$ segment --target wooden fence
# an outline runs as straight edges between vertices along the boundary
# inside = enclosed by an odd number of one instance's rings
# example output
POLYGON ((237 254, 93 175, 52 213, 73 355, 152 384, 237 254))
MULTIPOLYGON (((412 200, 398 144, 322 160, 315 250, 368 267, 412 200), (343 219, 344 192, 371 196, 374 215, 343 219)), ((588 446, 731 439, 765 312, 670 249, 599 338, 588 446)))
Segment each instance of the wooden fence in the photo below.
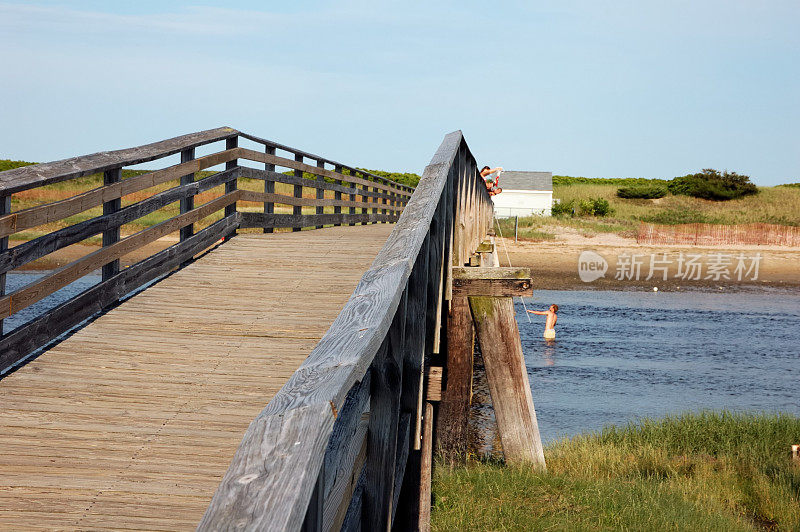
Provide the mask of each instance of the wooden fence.
POLYGON ((283 227, 298 231, 303 228, 396 221, 411 196, 412 188, 346 165, 228 128, 217 128, 138 147, 24 167, 0 173, 0 371, 16 363, 71 328, 158 277, 163 276, 241 228, 262 228, 266 233, 283 227), (6 293, 6 274, 44 256, 102 234, 102 247, 52 271, 11 293, 6 293), (99 268, 103 280, 69 300, 13 330, 4 332, 2 321, 99 268), (12 210, 12 197, 46 186, 99 173, 103 175, 102 186, 48 203, 12 210), (178 242, 168 245, 126 268, 120 269, 120 259, 172 233, 180 233, 178 242), (161 222, 124 235, 122 229, 144 217, 178 204, 180 208, 161 222), (181 162, 123 178, 123 168, 179 155, 181 162), (9 248, 9 237, 26 230, 36 230, 36 237, 9 248), (276 182, 291 185, 292 194, 276 192, 276 182), (292 213, 276 212, 276 205, 291 206, 292 213), (200 206, 194 204, 199 194, 211 198, 200 206), (245 202, 258 202, 256 208, 236 209, 245 202), (263 181, 263 190, 252 190, 253 180, 263 181), (263 163, 263 168, 246 167, 245 162, 263 163), (196 149, 203 147, 209 154, 196 157, 196 149), (302 195, 307 188, 316 191, 313 198, 302 195), (256 149, 240 146, 241 139, 256 149), (250 189, 240 187, 247 177, 250 189))
POLYGON ((637 242, 641 244, 690 245, 757 245, 800 246, 800 227, 756 223, 758 224, 736 225, 697 224, 661 225, 640 223, 637 234, 637 242))
POLYGON ((452 294, 452 267, 465 265, 490 228, 493 206, 460 130, 447 135, 428 166, 389 239, 324 337, 297 371, 249 427, 234 458, 200 524, 199 529, 296 530, 373 530, 425 528, 430 502, 433 406, 428 400, 424 379, 429 365, 443 366, 446 319, 452 294))

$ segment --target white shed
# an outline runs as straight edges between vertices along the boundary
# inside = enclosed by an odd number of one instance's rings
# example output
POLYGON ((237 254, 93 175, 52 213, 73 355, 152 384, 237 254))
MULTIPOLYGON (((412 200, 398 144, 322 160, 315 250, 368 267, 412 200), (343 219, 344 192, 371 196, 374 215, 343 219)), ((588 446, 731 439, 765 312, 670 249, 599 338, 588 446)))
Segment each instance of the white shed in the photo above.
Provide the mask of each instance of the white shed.
POLYGON ((530 216, 535 215, 550 216, 553 202, 552 172, 514 171, 504 171, 500 176, 499 185, 503 192, 492 197, 494 203, 495 215, 499 218, 503 218, 515 216, 530 216))

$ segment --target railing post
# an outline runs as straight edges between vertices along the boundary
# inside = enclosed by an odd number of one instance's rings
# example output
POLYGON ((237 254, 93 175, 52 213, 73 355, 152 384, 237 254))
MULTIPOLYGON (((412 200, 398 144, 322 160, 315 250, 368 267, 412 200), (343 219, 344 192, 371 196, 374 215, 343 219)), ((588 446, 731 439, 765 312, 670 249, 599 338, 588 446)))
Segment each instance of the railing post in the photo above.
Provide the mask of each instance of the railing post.
MULTIPOLYGON (((239 178, 226 182, 225 189, 225 194, 236 191, 238 187, 238 179, 239 178)), ((233 149, 238 147, 238 136, 235 136, 226 140, 226 149, 233 149)), ((225 207, 224 215, 227 217, 235 214, 237 210, 237 203, 233 203, 225 207)), ((238 159, 235 159, 226 163, 226 170, 230 170, 236 168, 238 165, 238 159)), ((226 239, 236 234, 236 229, 234 228, 230 234, 226 235, 226 239)))
MULTIPOLYGON (((335 200, 341 201, 342 197, 342 192, 338 190, 335 193, 335 200)), ((338 174, 342 173, 342 165, 335 165, 334 171, 338 174)), ((341 214, 341 206, 337 204, 334 208, 334 214, 341 214)), ((339 179, 334 181, 337 186, 342 186, 343 182, 339 179)), ((336 223, 335 225, 338 226, 342 224, 336 223)))
MULTIPOLYGON (((295 198, 302 198, 303 193, 303 189, 302 185, 294 185, 293 194, 295 198)), ((302 215, 302 206, 293 206, 293 215, 299 216, 302 215)), ((294 170, 294 176, 303 179, 303 170, 294 170)), ((295 161, 302 163, 304 159, 302 155, 296 153, 295 157, 295 161)), ((291 232, 296 232, 301 231, 302 227, 293 227, 291 232)))
MULTIPOLYGON (((325 190, 321 188, 316 188, 316 199, 324 199, 325 190)), ((324 206, 317 206, 315 211, 318 216, 324 214, 324 206)), ((324 169, 325 164, 323 160, 317 160, 317 167, 324 169)), ((315 178, 319 181, 324 181, 324 177, 320 175, 315 178)), ((314 227, 317 229, 323 228, 323 225, 318 225, 314 227)))
MULTIPOLYGON (((275 182, 268 176, 266 178, 264 192, 267 194, 274 194, 275 190, 275 182)), ((274 202, 268 201, 264 203, 264 214, 274 214, 274 202)), ((270 172, 275 172, 275 164, 265 163, 265 171, 270 172)), ((270 146, 265 146, 265 153, 268 155, 275 155, 275 148, 270 146)), ((273 227, 264 228, 264 233, 273 233, 273 227)))
MULTIPOLYGON (((102 245, 105 247, 120 241, 120 225, 116 227, 102 232, 102 245)), ((102 268, 102 280, 104 281, 117 274, 120 269, 120 261, 117 259, 106 264, 102 268)), ((107 186, 121 181, 121 168, 115 168, 104 172, 104 185, 107 186)), ((103 203, 103 214, 105 215, 117 212, 121 207, 121 198, 117 198, 103 203)))
MULTIPOLYGON (((351 203, 357 201, 357 195, 358 194, 354 193, 349 195, 351 203)), ((352 215, 356 215, 356 207, 350 207, 348 212, 352 215)), ((350 185, 356 191, 358 188, 356 184, 351 182, 350 185)), ((350 175, 355 177, 355 170, 350 168, 350 175)), ((350 222, 348 226, 352 226, 356 225, 354 222, 350 222)), ((364 200, 362 196, 362 202, 364 200)))
MULTIPOLYGON (((11 195, 0 195, 0 215, 11 214, 11 195)), ((6 291, 6 272, 0 274, 0 297, 4 296, 6 291)), ((0 238, 0 253, 8 249, 8 236, 0 238)), ((0 318, 0 338, 3 334, 3 320, 0 318)))
MULTIPOLYGON (((180 213, 183 214, 194 209, 194 195, 188 195, 180 200, 180 213)), ((181 163, 185 163, 195 159, 195 148, 190 148, 181 151, 181 163)), ((194 234, 194 225, 190 224, 180 229, 180 241, 184 241, 194 234)), ((193 183, 196 175, 192 173, 182 176, 180 179, 180 185, 183 186, 193 183)))
MULTIPOLYGON (((372 213, 377 219, 377 216, 379 212, 378 203, 383 201, 383 198, 373 197, 375 205, 372 209, 372 213)), ((372 192, 373 192, 377 194, 381 194, 383 191, 376 187, 372 187, 372 192)))

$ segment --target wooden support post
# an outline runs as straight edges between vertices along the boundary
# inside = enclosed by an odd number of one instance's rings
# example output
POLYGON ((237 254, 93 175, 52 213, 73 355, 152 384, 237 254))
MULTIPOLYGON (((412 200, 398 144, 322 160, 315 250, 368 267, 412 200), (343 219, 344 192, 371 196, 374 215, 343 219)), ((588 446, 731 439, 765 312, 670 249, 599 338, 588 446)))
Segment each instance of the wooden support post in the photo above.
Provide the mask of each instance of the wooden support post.
MULTIPOLYGON (((302 185, 294 185, 293 194, 295 198, 302 198, 303 190, 302 185)), ((302 206, 293 206, 293 215, 302 215, 302 206)), ((303 179, 303 170, 294 170, 294 176, 303 179)), ((295 157, 295 161, 302 163, 304 159, 302 155, 296 153, 295 157)), ((302 227, 293 227, 291 232, 296 232, 301 231, 302 227)))
MULTIPOLYGON (((194 195, 189 195, 180 200, 180 213, 183 214, 194 209, 194 195)), ((190 224, 180 229, 180 241, 182 242, 191 237, 194 233, 194 224, 190 224)), ((190 148, 181 151, 181 163, 185 163, 195 159, 195 148, 190 148)), ((181 176, 180 181, 181 186, 193 183, 196 175, 193 173, 181 176)))
MULTIPOLYGON (((106 247, 119 241, 121 228, 117 226, 102 233, 102 246, 106 247)), ((119 272, 120 266, 119 258, 106 264, 102 268, 102 280, 104 281, 115 275, 119 272)), ((104 172, 104 185, 110 185, 121 181, 121 168, 115 168, 104 172)), ((117 198, 103 203, 103 214, 105 215, 114 213, 120 210, 121 206, 121 198, 117 198)))
MULTIPOLYGON (((319 187, 316 191, 316 199, 324 199, 325 190, 319 187)), ((324 214, 324 206, 317 206, 315 212, 315 213, 319 215, 324 214)), ((323 160, 318 160, 316 166, 320 168, 324 169, 325 164, 323 160)), ((324 181, 324 176, 317 176, 317 181, 324 181)), ((323 225, 318 225, 314 228, 319 229, 323 228, 323 225)))
POLYGON ((528 377, 524 360, 512 297, 469 296, 469 301, 486 370, 487 378, 497 421, 498 428, 506 461, 512 464, 530 463, 541 469, 545 469, 545 460, 528 377))
POLYGON ((437 426, 437 447, 445 460, 452 462, 460 461, 465 455, 469 414, 472 392, 474 333, 473 322, 467 297, 453 297, 447 324, 447 357, 445 383, 439 408, 437 426))
MULTIPOLYGON (((0 215, 11 214, 11 195, 0 195, 0 215)), ((4 296, 6 292, 6 273, 4 272, 0 274, 0 297, 4 296)), ((0 238, 0 253, 8 249, 8 236, 0 238)), ((0 319, 0 336, 4 335, 3 322, 4 320, 0 319)))
MULTIPOLYGON (((235 191, 238 187, 238 180, 231 180, 225 184, 225 193, 227 194, 235 191)), ((233 149, 238 147, 238 137, 233 137, 226 140, 226 150, 233 149)), ((225 207, 224 215, 227 217, 235 214, 237 209, 237 204, 234 203, 225 207)), ((238 159, 235 159, 226 163, 226 170, 231 170, 238 167, 238 159)), ((233 236, 234 232, 229 236, 233 236)))
MULTIPOLYGON (((355 203, 357 200, 357 194, 354 193, 349 195, 350 201, 355 203)), ((356 214, 356 207, 349 207, 349 214, 356 214)), ((350 169, 350 175, 354 177, 356 173, 354 169, 350 169)), ((357 184, 353 183, 351 185, 353 189, 357 189, 357 184)), ((348 226, 355 226, 356 224, 352 221, 348 226)), ((363 196, 362 199, 363 202, 363 196)))
MULTIPOLYGON (((342 200, 342 192, 338 190, 334 194, 334 198, 338 201, 342 200)), ((338 174, 342 173, 342 165, 335 165, 334 171, 338 174)), ((341 206, 337 205, 338 206, 334 206, 334 214, 341 214, 341 206)), ((339 179, 335 180, 335 184, 341 186, 343 183, 343 181, 339 179)), ((342 225, 338 223, 334 225, 336 226, 342 225)))
MULTIPOLYGON (((265 181, 264 192, 267 194, 274 194, 275 190, 275 182, 268 177, 265 181)), ((274 202, 270 201, 268 202, 264 202, 264 214, 270 214, 274 213, 274 202)), ((268 155, 275 155, 275 148, 270 146, 265 146, 265 153, 268 155)), ((268 172, 275 172, 275 164, 265 163, 265 170, 268 172)), ((264 233, 273 233, 274 229, 270 227, 271 228, 264 228, 264 233)))
MULTIPOLYGON (((373 197, 373 202, 374 200, 375 205, 372 210, 373 215, 377 215, 379 212, 378 204, 383 201, 383 198, 373 197)), ((376 194, 382 192, 381 190, 375 187, 374 186, 371 190, 376 194)))
POLYGON ((433 459, 433 407, 431 403, 426 401, 423 413, 423 428, 421 458, 421 478, 419 496, 419 511, 418 530, 421 532, 426 532, 430 531, 430 514, 432 499, 431 494, 431 490, 433 459))

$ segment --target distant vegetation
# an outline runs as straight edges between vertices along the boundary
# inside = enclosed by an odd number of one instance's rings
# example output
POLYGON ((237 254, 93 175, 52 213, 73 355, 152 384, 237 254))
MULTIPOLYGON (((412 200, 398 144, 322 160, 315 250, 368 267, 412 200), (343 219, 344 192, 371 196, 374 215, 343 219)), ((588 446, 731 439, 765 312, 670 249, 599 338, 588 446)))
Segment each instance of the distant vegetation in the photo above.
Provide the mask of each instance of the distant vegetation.
POLYGON ((750 180, 749 176, 726 171, 722 172, 712 169, 704 169, 699 173, 674 178, 668 185, 669 191, 673 194, 690 196, 710 200, 723 201, 740 198, 744 196, 758 194, 758 188, 750 180))
POLYGON ((375 170, 363 169, 363 170, 405 185, 416 187, 422 177, 415 173, 409 173, 391 172, 379 170, 375 170))
POLYGON ((800 530, 800 466, 789 458, 790 445, 800 442, 800 418, 784 414, 706 413, 640 421, 625 427, 608 429, 551 444, 545 450, 548 471, 544 474, 525 467, 508 467, 499 462, 481 461, 453 468, 438 462, 434 480, 433 530, 688 530, 719 531, 800 530))
POLYGON ((655 199, 663 197, 669 193, 668 186, 660 183, 650 183, 648 184, 635 185, 620 187, 617 191, 617 196, 621 198, 634 199, 632 198, 647 199, 655 199))

